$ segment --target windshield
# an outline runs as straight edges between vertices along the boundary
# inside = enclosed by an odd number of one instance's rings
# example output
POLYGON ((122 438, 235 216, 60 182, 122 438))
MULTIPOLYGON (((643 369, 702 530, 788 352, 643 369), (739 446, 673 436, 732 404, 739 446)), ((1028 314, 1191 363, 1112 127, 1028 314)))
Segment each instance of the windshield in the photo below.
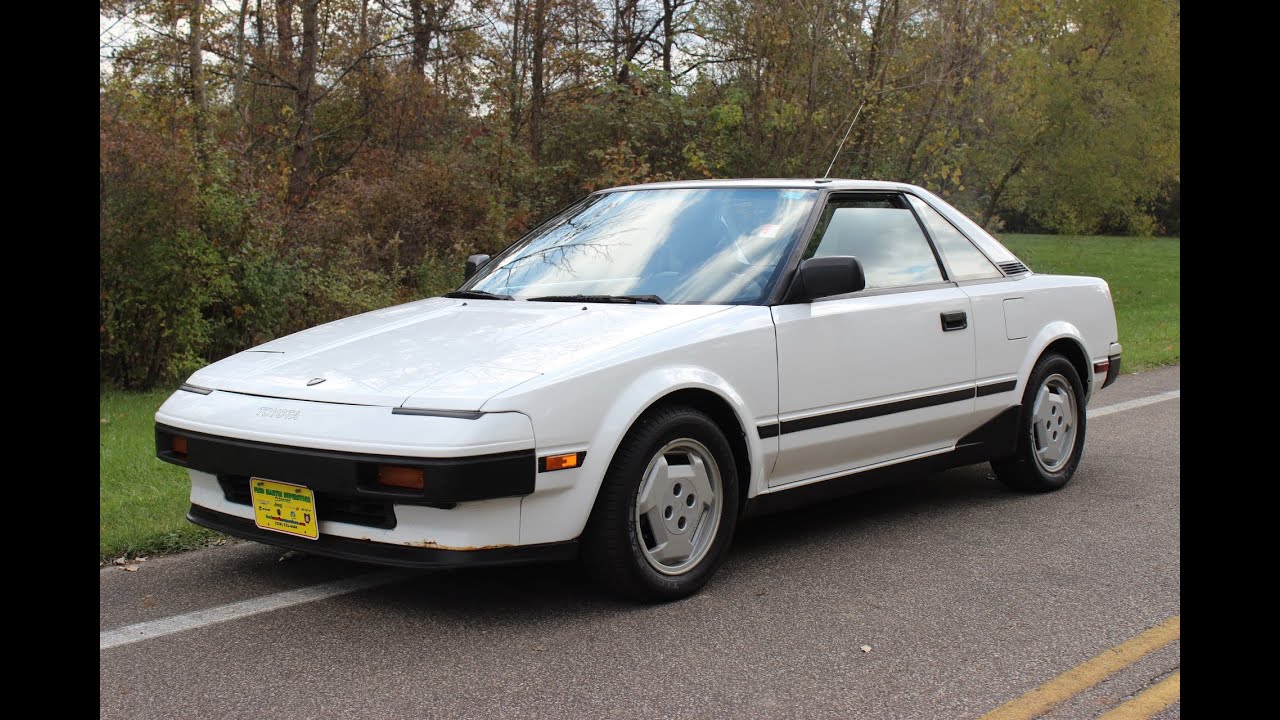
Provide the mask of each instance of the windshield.
POLYGON ((598 194, 586 198, 487 263, 462 289, 529 299, 551 296, 652 296, 665 303, 749 304, 763 302, 776 278, 781 261, 819 196, 815 189, 723 188, 633 190, 598 194))

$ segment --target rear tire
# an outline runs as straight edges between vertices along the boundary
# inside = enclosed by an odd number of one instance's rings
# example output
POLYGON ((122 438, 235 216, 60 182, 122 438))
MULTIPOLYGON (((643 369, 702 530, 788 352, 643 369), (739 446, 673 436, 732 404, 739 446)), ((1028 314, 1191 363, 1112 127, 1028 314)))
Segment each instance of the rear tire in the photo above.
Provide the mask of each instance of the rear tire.
POLYGON ((583 566, 597 582, 616 595, 647 602, 671 601, 693 594, 707 582, 719 566, 732 540, 738 513, 738 481, 732 450, 722 431, 709 416, 693 408, 676 406, 657 409, 641 417, 625 436, 608 469, 581 540, 583 566))
POLYGON ((1036 492, 1047 492, 1061 489, 1073 476, 1083 455, 1087 420, 1084 405, 1084 388, 1074 364, 1059 353, 1050 353, 1041 357, 1032 370, 1024 393, 1018 428, 1017 448, 1013 456, 990 461, 998 479, 1012 489, 1036 492))

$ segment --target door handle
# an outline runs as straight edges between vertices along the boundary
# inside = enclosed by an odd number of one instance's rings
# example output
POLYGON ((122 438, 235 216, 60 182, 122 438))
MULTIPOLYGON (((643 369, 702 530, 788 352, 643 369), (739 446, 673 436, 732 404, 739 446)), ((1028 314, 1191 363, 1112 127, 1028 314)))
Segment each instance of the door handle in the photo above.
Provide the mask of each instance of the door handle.
POLYGON ((967 329, 967 313, 963 311, 954 311, 952 312, 945 312, 941 313, 941 323, 943 331, 953 331, 967 329))

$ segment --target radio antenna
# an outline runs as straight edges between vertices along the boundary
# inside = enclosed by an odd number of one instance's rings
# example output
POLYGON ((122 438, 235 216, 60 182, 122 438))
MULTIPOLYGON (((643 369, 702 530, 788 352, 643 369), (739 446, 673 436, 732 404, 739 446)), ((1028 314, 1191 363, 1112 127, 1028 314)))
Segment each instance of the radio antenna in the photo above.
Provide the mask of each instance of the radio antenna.
POLYGON ((822 177, 827 178, 850 133, 853 126, 858 118, 866 100, 864 99, 857 109, 853 118, 850 123, 848 128, 835 153, 826 171, 822 177))

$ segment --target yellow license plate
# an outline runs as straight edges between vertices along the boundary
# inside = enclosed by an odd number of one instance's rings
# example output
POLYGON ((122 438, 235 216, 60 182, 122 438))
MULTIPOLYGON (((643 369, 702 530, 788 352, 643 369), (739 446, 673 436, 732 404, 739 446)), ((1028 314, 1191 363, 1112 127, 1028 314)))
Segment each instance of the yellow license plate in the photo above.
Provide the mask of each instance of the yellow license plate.
POLYGON ((315 500, 313 491, 307 487, 253 477, 251 481, 251 490, 256 526, 260 528, 318 540, 318 521, 315 510, 315 500))

